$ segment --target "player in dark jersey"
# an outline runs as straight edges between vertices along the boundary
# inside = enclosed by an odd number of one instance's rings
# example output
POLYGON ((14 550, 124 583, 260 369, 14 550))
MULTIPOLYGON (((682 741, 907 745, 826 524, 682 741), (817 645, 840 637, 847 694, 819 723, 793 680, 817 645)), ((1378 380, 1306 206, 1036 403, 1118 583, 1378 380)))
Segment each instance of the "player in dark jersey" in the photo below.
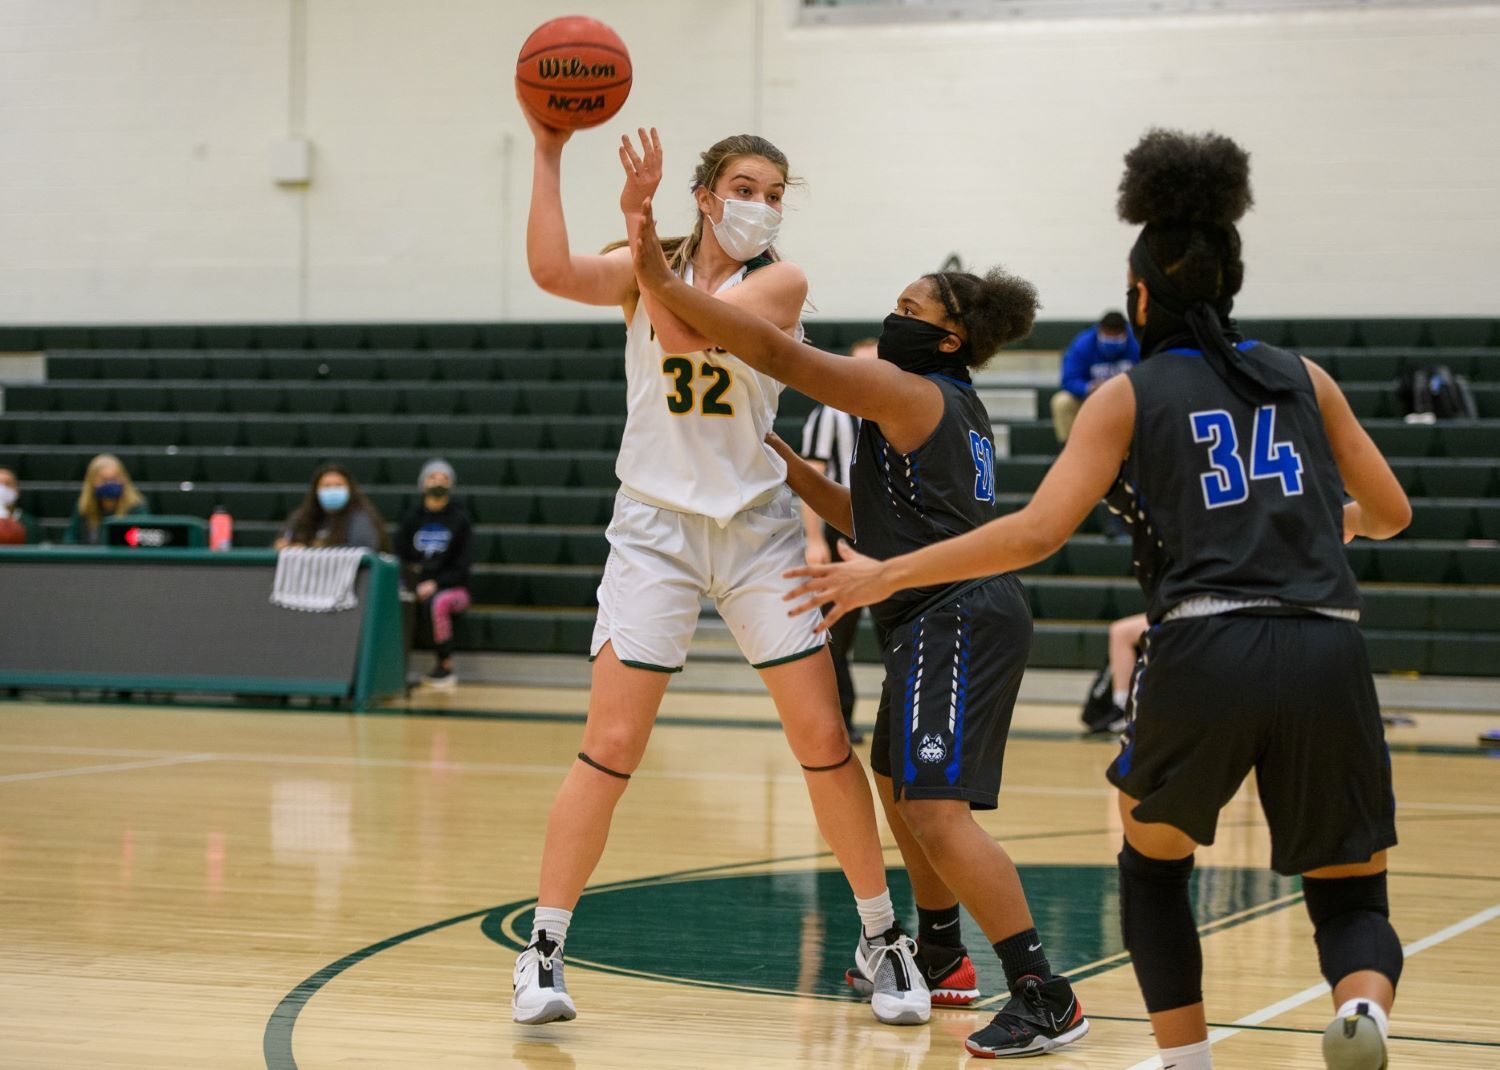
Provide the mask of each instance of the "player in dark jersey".
MULTIPOLYGON (((1053 973, 1036 931, 1014 862, 973 817, 973 810, 996 808, 1009 724, 1032 637, 1030 612, 1021 583, 1010 574, 989 574, 961 583, 942 583, 893 595, 872 608, 887 670, 869 760, 886 813, 911 878, 921 922, 918 956, 936 1003, 966 1004, 978 995, 974 969, 959 934, 958 903, 964 904, 993 944, 1007 977, 1012 997, 990 1024, 967 1039, 968 1051, 986 1057, 1040 1054, 1081 1038, 1090 1027, 1067 979, 1053 973)), ((972 530, 995 517, 993 430, 969 376, 1004 344, 1028 334, 1038 305, 1032 285, 996 270, 983 278, 958 271, 926 275, 906 287, 883 328, 876 361, 852 361, 794 341, 767 321, 715 301, 684 285, 666 267, 648 212, 636 249, 636 276, 653 297, 693 328, 760 371, 861 420, 849 488, 825 477, 773 435, 773 444, 788 466, 788 482, 823 518, 877 556, 898 554, 972 530)), ((857 960, 849 982, 862 991, 869 982, 857 960)))
POLYGON ((1404 955, 1387 915, 1386 850, 1396 842, 1389 759, 1357 616, 1360 595, 1340 544, 1356 536, 1387 539, 1408 525, 1411 509, 1399 484, 1332 379, 1314 364, 1284 351, 1240 339, 1228 314, 1245 272, 1235 224, 1251 204, 1247 155, 1228 138, 1155 130, 1128 153, 1119 206, 1122 219, 1145 226, 1130 256, 1129 303, 1145 357, 1136 369, 1105 384, 1086 403, 1062 454, 1024 510, 905 557, 802 568, 801 609, 833 603, 825 627, 849 607, 885 600, 896 591, 1025 567, 1057 550, 1103 494, 1132 527, 1135 568, 1146 594, 1150 624, 1123 750, 1108 772, 1119 793, 1126 840, 1119 858, 1122 928, 1165 1065, 1194 1070, 1211 1066, 1201 989, 1202 959, 1188 891, 1195 846, 1213 843, 1217 814, 1253 767, 1271 835, 1273 869, 1301 875, 1321 966, 1338 1010, 1322 1041, 1329 1067, 1383 1068, 1387 1020, 1404 955))

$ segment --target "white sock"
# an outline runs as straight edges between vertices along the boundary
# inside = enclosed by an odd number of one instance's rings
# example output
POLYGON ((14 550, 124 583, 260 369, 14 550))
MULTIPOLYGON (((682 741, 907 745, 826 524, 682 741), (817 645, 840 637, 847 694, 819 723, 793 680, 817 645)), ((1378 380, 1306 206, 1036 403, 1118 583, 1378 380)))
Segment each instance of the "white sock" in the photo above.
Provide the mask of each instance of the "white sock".
POLYGON ((1197 1043, 1173 1048, 1161 1048, 1159 1054, 1163 1070, 1212 1070, 1211 1046, 1209 1040, 1206 1039, 1197 1043))
POLYGON ((535 908, 531 942, 535 942, 539 933, 545 931, 548 938, 554 941, 561 947, 565 942, 569 925, 573 912, 568 909, 540 907, 535 908))
POLYGON ((879 895, 866 899, 861 899, 856 896, 855 901, 866 938, 872 938, 880 935, 895 926, 895 916, 891 898, 887 887, 879 895))
POLYGON ((1335 1018, 1344 1018, 1359 1013, 1364 1013, 1376 1023, 1383 1038, 1388 1035, 1388 1014, 1380 1005, 1368 998, 1356 998, 1346 1001, 1339 1008, 1335 1018))
POLYGON ((1129 694, 1127 690, 1122 689, 1112 691, 1112 699, 1114 706, 1124 709, 1129 694))

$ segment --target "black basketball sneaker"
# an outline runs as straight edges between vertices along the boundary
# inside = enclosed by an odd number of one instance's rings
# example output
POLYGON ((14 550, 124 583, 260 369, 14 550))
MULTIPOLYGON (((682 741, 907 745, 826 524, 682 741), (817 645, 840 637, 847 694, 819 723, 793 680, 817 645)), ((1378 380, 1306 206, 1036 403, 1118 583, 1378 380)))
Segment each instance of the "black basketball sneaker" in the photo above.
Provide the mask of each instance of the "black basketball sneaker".
POLYGON ((1021 979, 1011 998, 989 1024, 969 1037, 965 1046, 972 1055, 984 1058, 997 1058, 1039 1055, 1059 1048, 1083 1037, 1089 1031, 1089 1024, 1067 978, 1055 977, 1045 981, 1033 975, 1021 979))

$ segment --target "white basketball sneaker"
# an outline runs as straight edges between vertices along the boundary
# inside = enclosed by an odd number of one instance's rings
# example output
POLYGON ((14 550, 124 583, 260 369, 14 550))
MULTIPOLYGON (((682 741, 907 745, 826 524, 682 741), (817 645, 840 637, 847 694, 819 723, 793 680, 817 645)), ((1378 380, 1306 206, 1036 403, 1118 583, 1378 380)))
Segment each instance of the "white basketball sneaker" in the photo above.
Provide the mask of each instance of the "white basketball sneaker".
POLYGON ((512 1002, 513 1021, 524 1024, 540 1024, 556 1021, 571 1021, 577 1013, 572 999, 567 992, 564 977, 563 955, 560 946, 548 937, 544 930, 539 930, 536 939, 518 956, 513 975, 514 992, 512 1002))
POLYGON ((923 973, 915 962, 916 944, 897 924, 875 938, 862 937, 855 949, 855 962, 858 973, 869 979, 872 986, 871 1005, 875 1016, 881 1023, 896 1025, 913 1025, 926 1023, 930 1019, 931 997, 923 973))
POLYGON ((1378 1024, 1369 1014, 1366 1004, 1360 1004, 1354 1013, 1336 1018, 1325 1030, 1322 1046, 1325 1065, 1332 1070, 1385 1070, 1388 1064, 1385 1042, 1378 1024))

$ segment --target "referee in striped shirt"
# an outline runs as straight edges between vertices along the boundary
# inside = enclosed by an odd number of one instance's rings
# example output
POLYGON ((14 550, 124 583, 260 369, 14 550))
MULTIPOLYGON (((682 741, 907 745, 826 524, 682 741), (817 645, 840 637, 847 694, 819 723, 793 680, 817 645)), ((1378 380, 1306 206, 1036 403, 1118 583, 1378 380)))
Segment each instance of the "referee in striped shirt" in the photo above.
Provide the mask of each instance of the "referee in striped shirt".
MULTIPOLYGON (((801 455, 846 489, 850 484, 849 473, 855 450, 858 424, 856 418, 820 403, 808 416, 803 433, 801 455)), ((834 664, 842 713, 852 743, 863 742, 863 734, 852 724, 856 696, 849 663, 851 649, 863 610, 855 610, 839 620, 830 630, 830 647, 834 664)), ((834 548, 843 534, 824 523, 812 508, 804 503, 802 508, 807 547, 806 555, 808 564, 824 564, 834 560, 834 548)), ((851 357, 859 359, 877 359, 878 343, 873 337, 854 342, 849 349, 851 357)))

